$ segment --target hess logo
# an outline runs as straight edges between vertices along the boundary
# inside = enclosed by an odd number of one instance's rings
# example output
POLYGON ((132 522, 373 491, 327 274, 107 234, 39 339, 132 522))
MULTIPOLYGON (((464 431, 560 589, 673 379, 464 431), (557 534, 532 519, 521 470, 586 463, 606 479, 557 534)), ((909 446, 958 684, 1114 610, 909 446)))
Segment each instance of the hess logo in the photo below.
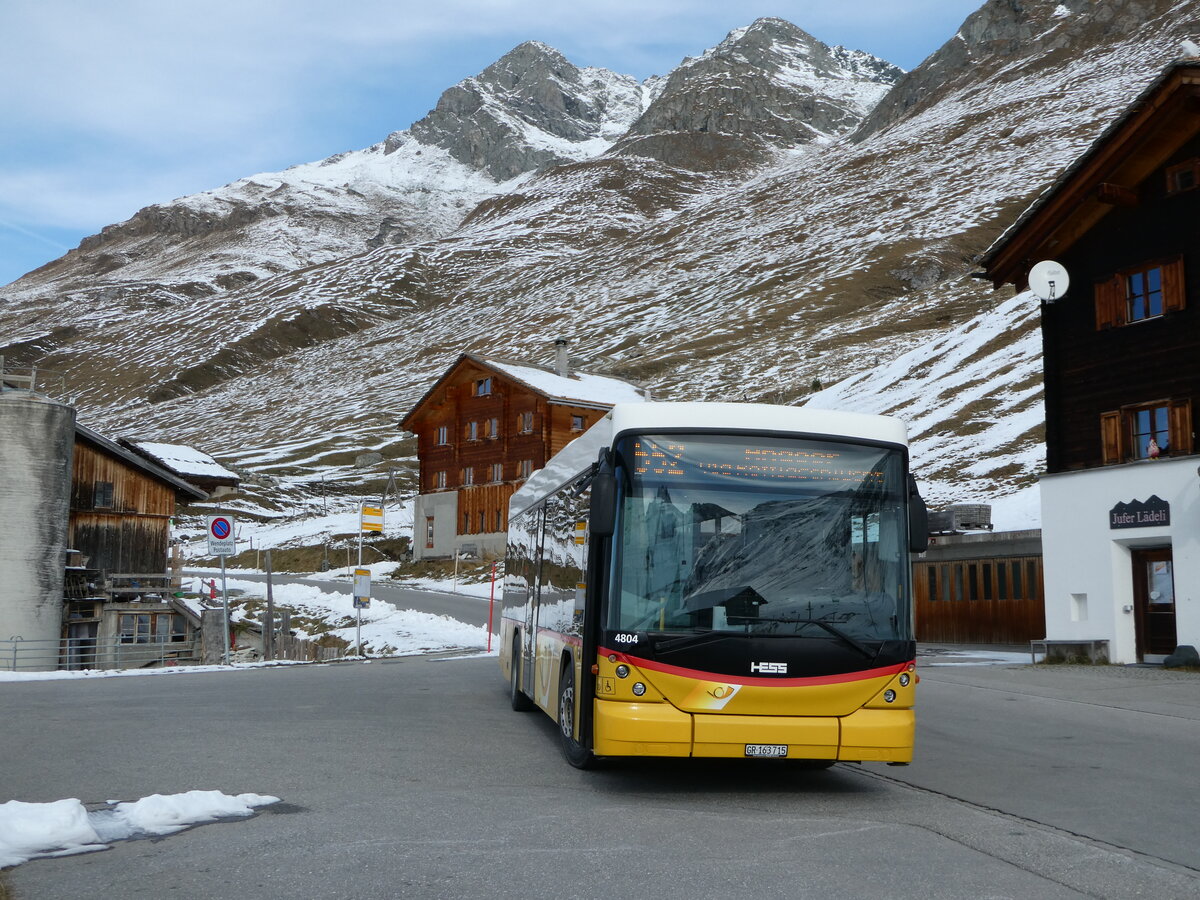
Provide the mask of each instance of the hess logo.
POLYGON ((752 662, 750 665, 750 670, 752 674, 787 674, 788 668, 788 664, 784 662, 752 662))

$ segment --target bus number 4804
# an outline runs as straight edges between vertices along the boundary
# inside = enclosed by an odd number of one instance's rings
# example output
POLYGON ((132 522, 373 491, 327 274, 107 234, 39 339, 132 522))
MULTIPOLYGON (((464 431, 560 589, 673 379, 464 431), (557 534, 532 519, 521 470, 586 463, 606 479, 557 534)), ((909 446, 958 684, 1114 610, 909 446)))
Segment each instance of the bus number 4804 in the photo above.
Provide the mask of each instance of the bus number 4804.
POLYGON ((618 644, 634 644, 638 643, 638 634, 617 633, 614 638, 614 642, 618 644))

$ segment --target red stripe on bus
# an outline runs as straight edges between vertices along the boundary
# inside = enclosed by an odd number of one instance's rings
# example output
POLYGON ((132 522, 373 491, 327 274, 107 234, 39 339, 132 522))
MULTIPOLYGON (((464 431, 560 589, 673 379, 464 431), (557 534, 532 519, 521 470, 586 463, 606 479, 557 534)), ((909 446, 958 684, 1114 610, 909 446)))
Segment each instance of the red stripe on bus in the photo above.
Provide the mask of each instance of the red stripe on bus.
POLYGON ((777 686, 790 687, 845 683, 893 676, 905 671, 912 661, 885 667, 840 674, 794 678, 782 678, 735 676, 679 667, 631 656, 611 649, 600 648, 599 652, 604 655, 615 655, 619 661, 642 668, 691 679, 722 682, 755 686, 777 686))

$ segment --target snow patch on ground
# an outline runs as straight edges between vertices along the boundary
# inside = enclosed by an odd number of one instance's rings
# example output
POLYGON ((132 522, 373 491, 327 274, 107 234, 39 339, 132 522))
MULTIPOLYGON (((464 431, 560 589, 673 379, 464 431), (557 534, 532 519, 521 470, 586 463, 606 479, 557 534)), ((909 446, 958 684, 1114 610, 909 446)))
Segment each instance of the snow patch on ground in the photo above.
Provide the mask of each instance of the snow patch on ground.
POLYGON ((229 818, 251 816, 255 808, 279 802, 279 797, 248 793, 233 796, 217 791, 194 790, 172 795, 154 794, 135 801, 110 804, 110 808, 89 813, 81 801, 73 798, 44 803, 28 803, 16 800, 0 804, 0 868, 18 865, 34 858, 69 855, 106 849, 111 842, 134 837, 171 834, 192 826, 229 818))
MULTIPOLYGON (((487 646, 487 628, 467 624, 447 616, 440 616, 411 609, 402 609, 378 599, 372 599, 368 608, 361 611, 361 629, 363 648, 367 654, 408 655, 458 649, 481 649, 487 646)), ((280 583, 273 585, 273 600, 276 608, 286 607, 297 615, 331 624, 343 623, 328 633, 354 644, 356 639, 358 615, 351 594, 322 589, 320 581, 349 583, 344 571, 340 574, 326 573, 305 578, 316 584, 280 583)), ((235 624, 253 618, 238 604, 250 599, 265 601, 266 583, 230 577, 227 569, 226 588, 232 594, 230 618, 235 624)), ((481 597, 489 597, 490 584, 460 584, 458 592, 481 597)), ((215 580, 217 592, 222 588, 219 573, 193 579, 193 591, 199 593, 215 580)), ((309 640, 319 637, 293 621, 292 628, 298 638, 309 640)), ((374 586, 376 571, 394 569, 394 563, 379 563, 372 566, 374 586)), ((451 583, 429 580, 429 584, 442 591, 450 592, 451 583)))

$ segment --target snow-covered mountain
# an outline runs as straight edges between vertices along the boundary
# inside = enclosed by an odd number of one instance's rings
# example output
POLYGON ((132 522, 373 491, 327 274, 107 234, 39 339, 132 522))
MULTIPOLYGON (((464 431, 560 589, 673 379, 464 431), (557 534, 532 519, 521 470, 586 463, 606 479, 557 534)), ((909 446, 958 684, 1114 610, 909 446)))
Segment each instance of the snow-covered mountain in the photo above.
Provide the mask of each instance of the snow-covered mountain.
POLYGON ((595 67, 577 68, 558 51, 538 41, 522 43, 477 76, 467 79, 443 93, 435 109, 411 127, 411 136, 423 144, 444 148, 455 160, 475 170, 484 171, 497 181, 505 181, 545 166, 595 157, 607 150, 643 112, 657 88, 658 78, 640 84, 635 78, 595 67))
MULTIPOLYGON (((558 73, 525 92, 506 65, 495 76, 510 126, 458 145, 449 139, 452 101, 442 128, 397 139, 437 149, 497 187, 450 230, 434 239, 392 243, 205 295, 202 305, 175 287, 137 286, 108 275, 93 287, 68 277, 25 279, 0 292, 0 333, 10 335, 0 353, 64 372, 90 423, 137 437, 194 441, 226 462, 263 472, 328 473, 368 448, 400 461, 414 452, 395 423, 460 351, 549 360, 553 339, 565 336, 590 369, 646 381, 661 398, 764 400, 896 413, 910 421, 921 482, 936 501, 1007 497, 1032 482, 1041 463, 1041 389, 1036 305, 1027 298, 993 293, 970 276, 975 258, 1160 70, 1196 24, 1196 0, 1114 0, 1110 3, 990 0, 936 53, 910 74, 822 44, 779 20, 760 20, 652 86, 580 74, 580 83, 596 85, 589 113, 568 126, 538 112, 511 113, 571 80, 558 73), (614 142, 606 152, 550 162, 506 182, 460 161, 484 146, 520 147, 534 125, 558 143, 614 142), (630 115, 624 135, 603 123, 600 107, 630 115)), ((523 44, 518 55, 550 58, 548 48, 523 44)), ((488 159, 523 159, 507 148, 488 159)))
MULTIPOLYGON (((688 164, 686 154, 665 155, 661 149, 674 143, 692 147, 701 139, 718 137, 745 150, 790 147, 827 140, 855 128, 904 73, 899 68, 863 52, 829 47, 789 22, 768 17, 731 33, 724 41, 701 56, 686 60, 668 76, 655 99, 629 130, 624 149, 635 153, 688 164)), ((704 157, 689 162, 706 162, 704 157)))
POLYGON ((512 190, 528 174, 544 166, 594 157, 605 151, 644 112, 658 79, 644 83, 600 68, 577 68, 552 47, 526 41, 479 74, 446 90, 433 111, 406 130, 395 132, 376 145, 274 173, 255 174, 219 188, 144 208, 128 220, 85 239, 79 247, 2 290, 14 296, 34 291, 65 292, 102 283, 128 295, 201 298, 279 274, 332 261, 384 245, 412 245, 448 234, 483 199, 512 190))

